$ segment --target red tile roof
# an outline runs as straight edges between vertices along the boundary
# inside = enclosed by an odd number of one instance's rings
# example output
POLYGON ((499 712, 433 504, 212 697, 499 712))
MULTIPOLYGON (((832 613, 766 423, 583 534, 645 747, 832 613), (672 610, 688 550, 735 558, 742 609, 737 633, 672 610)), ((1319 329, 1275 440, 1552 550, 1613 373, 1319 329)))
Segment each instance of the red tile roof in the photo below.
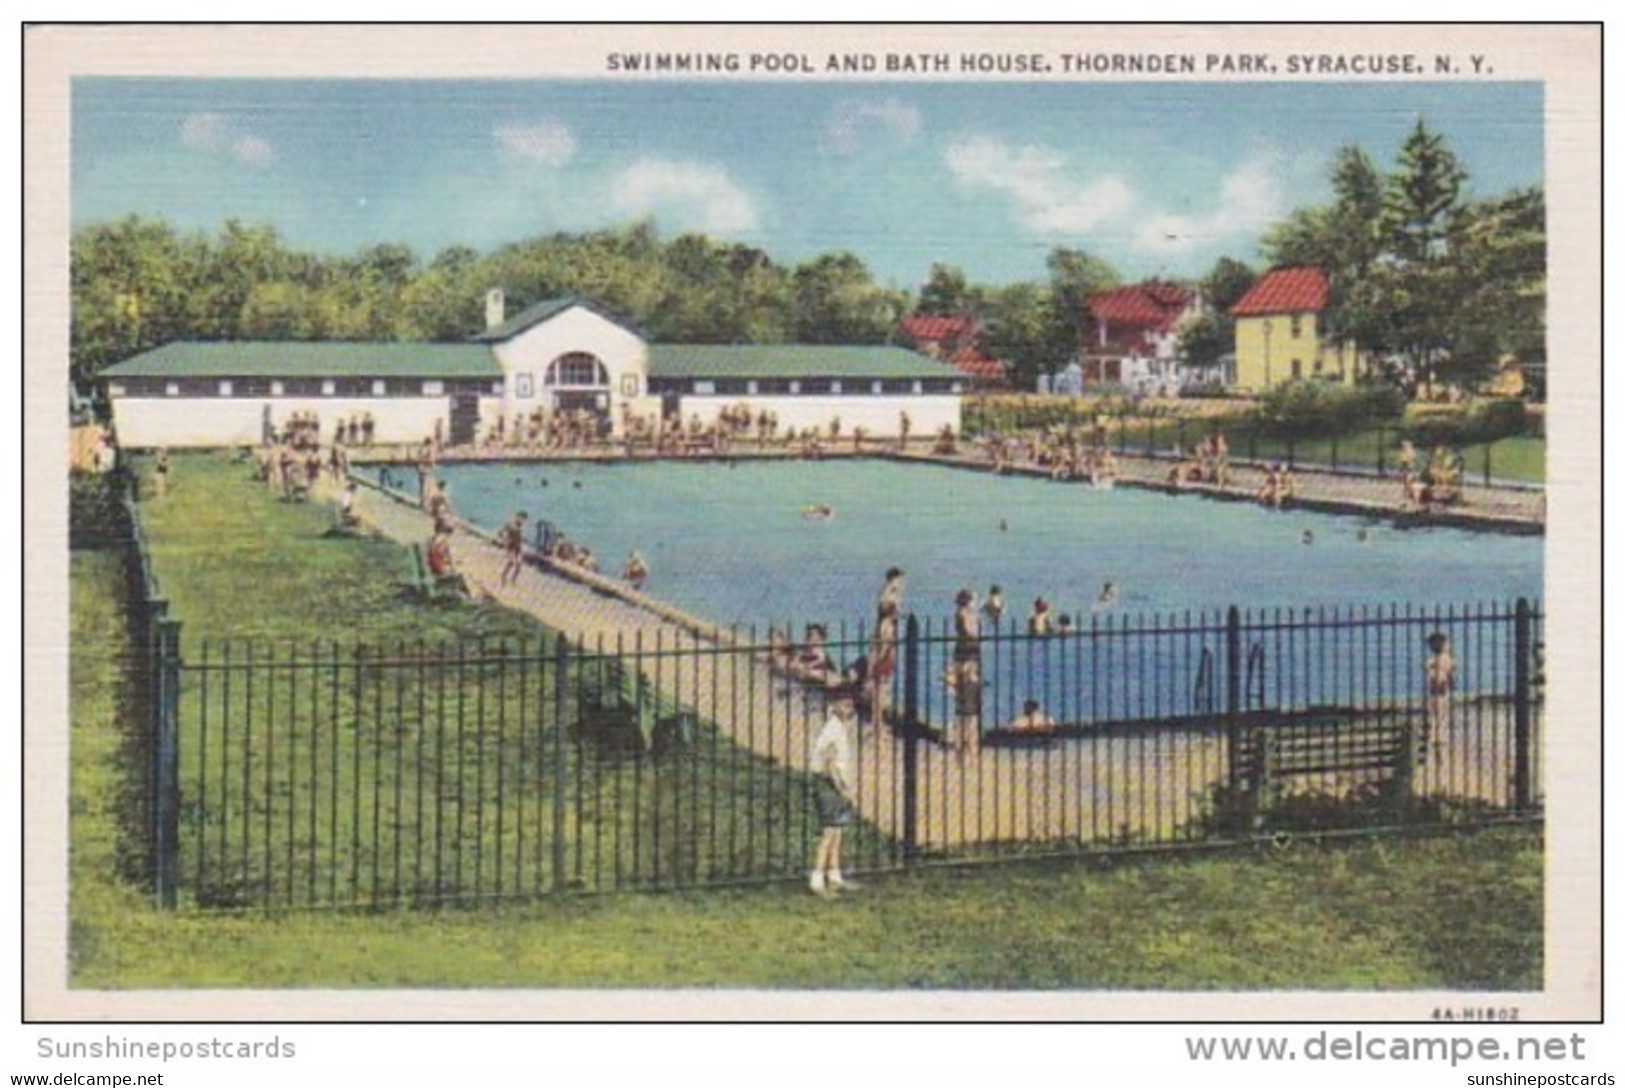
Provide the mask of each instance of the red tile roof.
POLYGON ((966 314, 947 315, 917 313, 904 316, 901 321, 902 332, 918 343, 929 342, 940 342, 972 336, 976 331, 976 322, 973 316, 966 314))
POLYGON ((1172 329, 1194 298, 1193 292, 1172 283, 1154 282, 1118 288, 1088 296, 1087 307, 1092 320, 1120 326, 1133 326, 1142 330, 1163 332, 1172 329))
POLYGON ((973 347, 967 347, 956 352, 947 360, 959 370, 978 381, 987 382, 996 382, 1004 380, 1006 373, 1005 363, 983 356, 973 347))
POLYGON ((1302 312, 1319 312, 1325 309, 1328 299, 1328 282, 1322 270, 1312 267, 1292 267, 1272 270, 1260 278, 1232 308, 1232 316, 1241 317, 1302 312))

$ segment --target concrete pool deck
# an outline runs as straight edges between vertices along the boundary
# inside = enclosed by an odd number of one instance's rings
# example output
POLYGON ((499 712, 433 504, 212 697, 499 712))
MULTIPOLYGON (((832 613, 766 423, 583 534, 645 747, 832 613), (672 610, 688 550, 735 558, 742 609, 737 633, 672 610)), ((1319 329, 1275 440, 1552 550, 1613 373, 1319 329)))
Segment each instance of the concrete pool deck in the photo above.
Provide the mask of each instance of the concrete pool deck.
MULTIPOLYGON (((968 847, 984 843, 1071 841, 1163 842, 1188 831, 1202 816, 1204 801, 1224 780, 1227 758, 1222 734, 1159 728, 1137 736, 1086 737, 1027 749, 984 747, 976 756, 963 756, 930 741, 919 744, 918 845, 927 850, 968 847)), ((825 694, 773 670, 765 654, 708 652, 740 641, 735 634, 604 577, 550 567, 534 558, 512 586, 499 584, 505 557, 486 532, 462 522, 452 540, 453 559, 481 598, 526 613, 593 652, 641 651, 651 686, 758 756, 804 772, 811 764, 811 742, 825 714, 825 694)), ((902 774, 905 744, 892 730, 865 725, 857 731, 858 808, 866 821, 894 840, 903 836, 902 774)), ((1428 786, 1499 803, 1504 775, 1483 780, 1484 765, 1465 753, 1511 727, 1494 713, 1489 723, 1441 739, 1428 786)), ((405 496, 368 485, 358 489, 357 510, 368 525, 401 544, 421 544, 430 536, 431 518, 405 496)), ((1510 751, 1510 740, 1496 740, 1497 750, 1510 751)), ((324 482, 321 493, 331 498, 333 486, 324 482)))

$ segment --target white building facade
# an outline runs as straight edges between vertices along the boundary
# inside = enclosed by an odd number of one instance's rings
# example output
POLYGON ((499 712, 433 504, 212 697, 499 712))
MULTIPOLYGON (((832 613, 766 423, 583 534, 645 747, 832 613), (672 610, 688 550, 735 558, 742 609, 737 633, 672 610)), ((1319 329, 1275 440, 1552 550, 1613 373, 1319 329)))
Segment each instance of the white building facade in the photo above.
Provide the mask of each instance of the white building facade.
POLYGON ((728 409, 773 414, 781 431, 840 428, 845 435, 860 427, 874 438, 896 435, 905 419, 916 436, 961 426, 960 398, 967 380, 955 368, 901 348, 883 346, 651 344, 635 327, 581 299, 567 298, 541 302, 504 321, 499 300, 488 300, 488 329, 468 343, 174 342, 108 368, 102 375, 118 442, 126 448, 239 446, 259 444, 297 419, 313 422, 322 442, 363 419, 374 444, 413 444, 437 437, 451 446, 476 443, 498 426, 541 413, 585 413, 599 417, 606 433, 620 435, 630 419, 711 424, 728 409))

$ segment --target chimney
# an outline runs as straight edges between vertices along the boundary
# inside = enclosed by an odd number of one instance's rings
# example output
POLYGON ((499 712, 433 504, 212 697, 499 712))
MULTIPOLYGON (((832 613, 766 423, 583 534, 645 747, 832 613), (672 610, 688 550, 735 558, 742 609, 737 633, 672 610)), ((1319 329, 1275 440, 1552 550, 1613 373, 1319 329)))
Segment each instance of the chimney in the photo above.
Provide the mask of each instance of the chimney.
POLYGON ((505 320, 505 300, 504 291, 500 288, 492 288, 485 294, 485 317, 486 331, 491 331, 503 324, 505 320))

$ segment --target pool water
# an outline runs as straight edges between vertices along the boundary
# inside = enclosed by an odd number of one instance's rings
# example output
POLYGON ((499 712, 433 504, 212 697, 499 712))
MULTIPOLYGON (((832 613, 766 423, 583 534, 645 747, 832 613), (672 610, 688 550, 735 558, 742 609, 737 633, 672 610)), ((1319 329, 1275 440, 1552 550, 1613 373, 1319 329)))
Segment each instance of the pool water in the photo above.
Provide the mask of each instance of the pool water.
POLYGON ((853 624, 870 619, 885 569, 900 566, 909 576, 904 609, 940 620, 952 613, 956 591, 1002 585, 1009 618, 1024 619, 1035 598, 1086 622, 1105 582, 1115 583, 1118 613, 1178 613, 1240 606, 1245 609, 1392 604, 1426 606, 1541 596, 1544 538, 1444 528, 1400 529, 1387 522, 1125 488, 1106 490, 1028 477, 1000 477, 939 466, 846 460, 818 462, 716 462, 493 464, 445 466, 441 472, 454 508, 473 523, 494 529, 522 508, 592 549, 605 573, 618 574, 631 548, 640 551, 650 571, 645 592, 720 624, 801 626, 810 621, 853 624), (826 520, 808 516, 819 505, 834 511, 826 520))

